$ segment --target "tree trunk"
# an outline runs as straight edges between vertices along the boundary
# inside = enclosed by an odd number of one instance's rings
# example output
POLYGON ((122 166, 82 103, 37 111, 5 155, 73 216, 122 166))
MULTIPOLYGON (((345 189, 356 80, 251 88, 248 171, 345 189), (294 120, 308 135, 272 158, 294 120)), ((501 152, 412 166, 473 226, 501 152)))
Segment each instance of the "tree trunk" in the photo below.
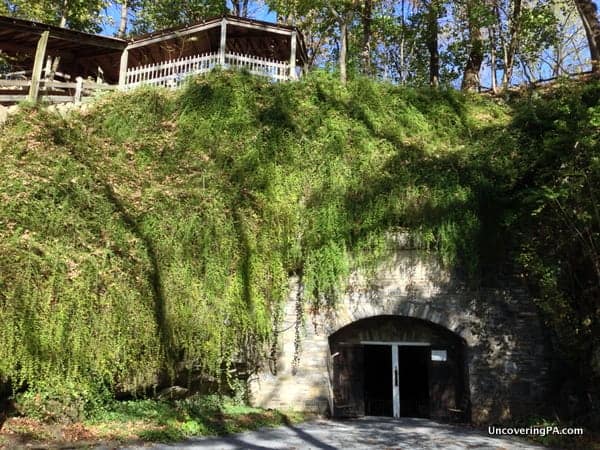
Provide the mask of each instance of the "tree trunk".
POLYGON ((467 8, 468 22, 469 30, 470 50, 467 62, 465 66, 461 88, 465 91, 478 91, 480 86, 480 72, 484 57, 484 53, 481 30, 478 22, 472 9, 474 5, 472 1, 467 1, 467 8))
POLYGON ((406 0, 401 0, 401 29, 402 31, 400 43, 400 66, 399 73, 400 83, 404 84, 406 78, 404 69, 405 65, 405 8, 405 4, 406 0))
POLYGON ((65 28, 67 24, 67 19, 69 4, 69 0, 63 0, 61 10, 61 15, 59 25, 60 28, 65 28))
POLYGON ((502 23, 503 23, 500 11, 499 0, 492 0, 492 5, 495 19, 496 19, 495 23, 490 27, 491 61, 493 69, 492 74, 492 90, 496 95, 499 91, 499 83, 497 70, 499 58, 498 54, 500 50, 506 58, 507 45, 502 32, 502 23))
POLYGON ((553 70, 553 75, 554 77, 558 77, 562 74, 562 70, 563 50, 562 43, 558 43, 555 48, 555 53, 556 57, 554 66, 552 70, 553 70))
POLYGON ((340 79, 342 84, 346 84, 347 80, 347 22, 344 17, 340 22, 340 50, 339 57, 340 75, 340 79))
MULTIPOLYGON (((62 0, 61 13, 59 24, 59 28, 66 28, 67 23, 67 19, 69 4, 69 0, 62 0)), ((51 66, 50 73, 46 73, 46 79, 50 81, 54 80, 55 73, 56 73, 61 60, 60 56, 58 56, 53 58, 51 66)))
POLYGON ((248 6, 249 0, 241 0, 239 1, 232 1, 233 11, 234 15, 241 17, 247 17, 248 15, 248 6))
POLYGON ((438 37, 439 29, 438 23, 439 9, 436 1, 430 1, 427 13, 427 47, 430 55, 429 76, 430 85, 436 87, 439 85, 440 66, 439 59, 438 37))
POLYGON ((128 18, 129 7, 128 0, 121 0, 121 7, 120 20, 119 27, 117 33, 117 37, 124 38, 126 33, 128 18))
POLYGON ((508 48, 505 52, 505 64, 503 80, 503 88, 508 88, 511 82, 513 73, 515 56, 518 48, 518 44, 520 36, 520 24, 521 18, 522 0, 514 0, 514 5, 511 19, 510 32, 510 40, 508 48))
POLYGON ((497 84, 496 59, 496 48, 495 31, 492 27, 488 28, 488 33, 490 37, 490 58, 491 80, 491 88, 493 93, 496 94, 498 93, 497 84))
POLYGON ((591 57, 592 67, 592 72, 596 73, 600 73, 600 22, 597 13, 597 8, 593 1, 594 0, 574 0, 576 6, 582 21, 585 30, 591 57))
POLYGON ((371 75, 371 52, 372 30, 372 18, 373 0, 365 0, 362 10, 363 40, 362 38, 362 70, 365 75, 371 75))

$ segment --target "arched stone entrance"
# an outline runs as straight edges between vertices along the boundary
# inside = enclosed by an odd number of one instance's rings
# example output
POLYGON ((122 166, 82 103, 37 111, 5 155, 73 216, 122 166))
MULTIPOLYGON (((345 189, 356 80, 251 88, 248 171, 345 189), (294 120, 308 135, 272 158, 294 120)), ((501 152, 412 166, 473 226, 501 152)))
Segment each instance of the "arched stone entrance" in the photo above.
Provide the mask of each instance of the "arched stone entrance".
POLYGON ((332 415, 340 417, 366 415, 400 417, 424 417, 442 420, 468 417, 469 401, 467 374, 468 369, 465 364, 465 342, 461 337, 440 326, 421 319, 398 316, 378 316, 359 320, 340 329, 328 337, 331 356, 332 415))
MULTIPOLYGON (((263 370, 250 380, 251 399, 254 405, 270 408, 308 410, 325 414, 344 415, 344 404, 334 397, 339 394, 340 382, 334 379, 334 362, 341 343, 355 335, 358 341, 411 342, 429 343, 428 350, 448 350, 449 365, 424 362, 424 350, 414 349, 410 357, 410 346, 398 345, 398 359, 412 359, 413 364, 427 365, 429 407, 426 411, 430 417, 442 419, 464 414, 466 419, 478 423, 501 422, 517 416, 531 415, 541 406, 548 391, 548 374, 551 361, 546 350, 546 340, 534 305, 526 291, 513 279, 508 279, 495 286, 472 288, 454 273, 444 269, 434 255, 417 250, 400 248, 375 272, 355 272, 348 281, 347 290, 333 310, 311 315, 309 306, 301 301, 302 291, 298 279, 291 279, 290 292, 278 338, 279 343, 263 370), (296 328, 297 313, 302 307, 305 311, 306 320, 300 329, 296 328), (295 347, 299 340, 299 358, 295 358, 295 347), (450 380, 449 385, 439 384, 442 379, 450 380), (438 369, 447 371, 446 375, 435 373, 438 369), (437 385, 432 386, 430 379, 437 379, 437 385)), ((368 357, 374 364, 390 355, 392 348, 381 349, 378 357, 376 347, 369 347, 368 357)), ((356 404, 345 407, 347 415, 374 413, 356 404)), ((419 403, 424 401, 416 398, 412 414, 419 414, 419 403)), ((364 368, 364 360, 344 363, 364 368)))

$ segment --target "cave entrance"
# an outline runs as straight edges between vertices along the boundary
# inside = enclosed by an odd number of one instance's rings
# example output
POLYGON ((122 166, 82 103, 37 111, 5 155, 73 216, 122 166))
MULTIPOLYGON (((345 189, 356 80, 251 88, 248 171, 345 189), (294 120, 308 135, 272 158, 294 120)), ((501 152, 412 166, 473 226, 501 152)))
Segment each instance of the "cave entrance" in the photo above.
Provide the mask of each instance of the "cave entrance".
POLYGON ((468 419, 468 395, 464 359, 465 343, 460 337, 438 325, 418 319, 393 316, 380 316, 374 318, 364 319, 347 326, 330 336, 333 416, 344 417, 371 416, 408 417, 424 417, 442 420, 461 418, 468 419))

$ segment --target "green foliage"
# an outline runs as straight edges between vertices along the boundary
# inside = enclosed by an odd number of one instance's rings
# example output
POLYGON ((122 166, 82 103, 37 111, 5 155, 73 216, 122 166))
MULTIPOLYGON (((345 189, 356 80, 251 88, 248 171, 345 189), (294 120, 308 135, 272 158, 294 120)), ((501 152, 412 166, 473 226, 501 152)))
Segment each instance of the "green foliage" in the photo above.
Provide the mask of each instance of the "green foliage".
POLYGON ((91 425, 109 427, 116 424, 143 423, 148 425, 138 433, 140 438, 149 441, 178 441, 192 436, 207 435, 218 435, 234 433, 269 426, 274 426, 301 419, 303 415, 291 416, 285 415, 277 411, 265 411, 261 409, 241 406, 232 398, 213 395, 200 396, 196 395, 185 399, 171 402, 155 400, 141 400, 118 402, 114 402, 108 407, 97 412, 87 423, 91 425))
POLYGON ((516 157, 515 165, 520 173, 514 181, 519 190, 520 237, 522 242, 521 261, 539 296, 538 302, 550 327, 558 332, 558 343, 565 357, 573 361, 587 361, 585 371, 595 371, 594 377, 600 377, 600 370, 589 365, 600 348, 598 321, 600 314, 598 299, 600 295, 600 213, 598 209, 600 194, 600 127, 597 119, 600 109, 600 88, 598 84, 580 85, 566 83, 550 95, 541 98, 537 96, 517 104, 515 122, 519 129, 519 143, 531 150, 516 157))
POLYGON ((226 0, 187 0, 183 1, 163 0, 139 0, 137 5, 138 9, 134 22, 134 33, 141 33, 147 32, 196 23, 219 15, 227 12, 226 0))
POLYGON ((576 90, 571 85, 549 98, 526 98, 509 106, 447 90, 409 89, 359 78, 343 87, 332 75, 318 72, 296 83, 276 84, 242 73, 218 72, 193 80, 182 91, 143 90, 104 97, 90 113, 65 120, 31 108, 9 122, 0 138, 0 305, 0 374, 18 386, 27 384, 32 393, 46 390, 45 380, 62 380, 85 387, 87 400, 103 389, 138 392, 156 385, 164 374, 189 376, 239 391, 235 373, 240 364, 255 368, 277 329, 282 303, 287 297, 289 275, 298 275, 305 287, 301 302, 315 311, 335 307, 351 269, 372 267, 386 254, 388 234, 406 230, 421 248, 438 252, 446 265, 462 269, 472 283, 490 282, 517 261, 537 291, 540 305, 552 329, 565 338, 565 349, 592 351, 597 315, 592 300, 598 291, 592 268, 597 260, 598 216, 595 209, 598 183, 598 85, 576 90))
POLYGON ((58 2, 47 0, 5 0, 0 7, 0 13, 20 18, 37 21, 49 24, 64 26, 71 29, 90 32, 99 32, 106 18, 103 14, 103 10, 107 7, 108 2, 104 0, 77 0, 58 2))
POLYGON ((44 379, 63 379, 133 392, 157 384, 160 373, 175 375, 183 371, 233 384, 235 379, 219 376, 239 360, 254 368, 275 327, 274 318, 287 294, 289 273, 303 277, 307 300, 315 310, 334 306, 353 264, 368 265, 385 253, 385 234, 390 228, 413 227, 429 248, 440 250, 447 262, 478 260, 471 236, 477 232, 476 202, 471 188, 462 184, 459 173, 462 157, 456 152, 477 122, 465 98, 453 92, 412 91, 359 79, 345 90, 330 75, 318 74, 299 83, 277 85, 242 74, 219 73, 193 81, 179 95, 150 89, 107 97, 89 115, 64 121, 38 110, 27 110, 9 124, 2 138, 0 262, 0 310, 0 371, 16 385, 28 383, 33 393, 44 379))
POLYGON ((103 410, 111 400, 112 394, 105 389, 97 386, 88 386, 68 380, 45 380, 36 385, 35 390, 29 390, 17 395, 17 405, 20 413, 28 417, 48 422, 72 422, 81 420, 97 411, 103 410))

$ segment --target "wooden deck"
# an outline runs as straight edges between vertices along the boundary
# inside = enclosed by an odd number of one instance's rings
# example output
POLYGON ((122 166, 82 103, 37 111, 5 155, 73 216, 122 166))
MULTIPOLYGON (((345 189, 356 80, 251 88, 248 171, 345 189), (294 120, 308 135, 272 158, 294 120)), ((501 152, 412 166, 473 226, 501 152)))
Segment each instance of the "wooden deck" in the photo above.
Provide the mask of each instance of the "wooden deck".
POLYGON ((21 57, 21 52, 26 57, 15 70, 28 71, 25 75, 14 76, 0 75, 0 104, 16 103, 24 100, 52 102, 80 102, 100 91, 113 89, 128 90, 144 85, 177 88, 190 76, 206 73, 217 67, 228 69, 241 69, 276 82, 294 80, 300 76, 307 60, 306 50, 302 35, 295 27, 227 15, 223 15, 183 27, 158 31, 126 40, 77 32, 39 23, 0 16, 0 48, 10 56, 21 57), (59 63, 54 69, 69 75, 58 81, 50 70, 55 61, 59 63))
MULTIPOLYGON (((39 93, 38 98, 42 101, 48 103, 79 103, 94 96, 97 92, 117 89, 118 85, 113 85, 90 82, 79 78, 75 82, 47 81, 43 80, 39 82, 39 93)), ((32 83, 32 79, 24 79, 14 80, 0 79, 0 104, 13 104, 30 99, 30 91, 32 83)))
MULTIPOLYGON (((219 53, 212 53, 168 61, 161 63, 129 68, 126 75, 126 82, 122 85, 115 85, 86 81, 80 78, 73 82, 40 80, 38 98, 45 103, 64 103, 71 102, 78 103, 94 96, 98 91, 117 90, 130 90, 143 85, 173 88, 180 87, 188 77, 207 73, 219 66, 228 69, 244 69, 252 74, 266 77, 274 82, 287 81, 298 77, 290 77, 290 68, 288 63, 262 58, 232 53, 225 53, 225 65, 221 64, 219 53)), ((32 83, 32 79, 0 79, 0 104, 12 104, 28 100, 32 83)))

